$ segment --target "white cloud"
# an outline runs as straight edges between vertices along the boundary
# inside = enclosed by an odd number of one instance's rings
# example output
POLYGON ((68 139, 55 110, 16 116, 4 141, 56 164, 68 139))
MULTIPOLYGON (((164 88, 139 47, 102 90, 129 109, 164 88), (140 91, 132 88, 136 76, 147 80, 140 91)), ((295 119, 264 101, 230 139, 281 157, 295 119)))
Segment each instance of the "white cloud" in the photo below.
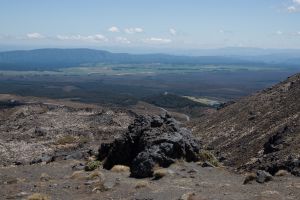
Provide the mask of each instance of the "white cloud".
POLYGON ((174 36, 178 34, 177 33, 176 29, 172 28, 169 29, 170 34, 174 36))
POLYGON ((127 28, 123 31, 126 31, 124 32, 128 34, 141 33, 145 31, 141 28, 127 28))
POLYGON ((298 12, 298 9, 294 6, 289 6, 288 8, 287 6, 287 11, 290 13, 298 12))
POLYGON ((131 40, 130 42, 127 38, 123 37, 116 37, 115 39, 117 43, 128 44, 132 43, 131 42, 131 40))
POLYGON ((114 32, 115 33, 120 32, 119 28, 115 26, 113 26, 109 28, 108 31, 110 32, 114 32))
POLYGON ((299 4, 300 4, 300 0, 293 0, 294 3, 299 4))
POLYGON ((152 44, 167 44, 172 42, 172 40, 167 38, 162 38, 150 37, 152 38, 148 38, 144 40, 145 43, 152 44))
POLYGON ((97 35, 90 35, 86 36, 78 35, 68 35, 70 36, 62 35, 57 35, 57 39, 62 40, 75 40, 80 41, 97 42, 106 42, 109 40, 106 37, 100 34, 95 34, 97 35))
POLYGON ((30 33, 26 34, 26 37, 29 39, 41 39, 45 38, 45 36, 39 33, 35 33, 37 32, 33 33, 30 33))
POLYGON ((300 12, 300 0, 292 0, 293 4, 289 6, 286 7, 287 12, 292 13, 300 12))
POLYGON ((283 32, 279 30, 277 32, 276 30, 276 35, 283 35, 283 32))

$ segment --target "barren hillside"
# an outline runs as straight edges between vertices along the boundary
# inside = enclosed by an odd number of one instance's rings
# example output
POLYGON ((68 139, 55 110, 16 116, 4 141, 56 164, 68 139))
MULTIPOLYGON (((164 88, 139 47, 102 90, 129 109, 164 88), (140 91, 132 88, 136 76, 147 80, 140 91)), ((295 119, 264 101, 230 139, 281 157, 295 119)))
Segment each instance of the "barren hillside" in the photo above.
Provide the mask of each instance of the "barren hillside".
POLYGON ((208 149, 213 149, 225 163, 227 165, 244 169, 262 168, 273 174, 280 169, 286 169, 299 176, 300 140, 300 74, 296 74, 285 81, 248 97, 246 97, 220 110, 212 115, 204 117, 191 125, 195 134, 199 136, 208 149))

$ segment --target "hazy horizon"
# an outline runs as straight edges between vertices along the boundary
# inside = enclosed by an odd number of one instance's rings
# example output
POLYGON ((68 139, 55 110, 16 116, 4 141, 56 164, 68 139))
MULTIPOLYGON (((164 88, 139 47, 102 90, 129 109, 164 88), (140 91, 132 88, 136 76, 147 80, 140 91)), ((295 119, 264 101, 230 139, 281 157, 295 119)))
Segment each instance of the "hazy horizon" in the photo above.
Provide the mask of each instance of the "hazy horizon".
POLYGON ((229 0, 225 2, 216 0, 204 1, 189 0, 183 2, 166 0, 162 2, 157 0, 142 2, 137 0, 119 1, 101 1, 92 0, 88 1, 78 0, 76 2, 69 0, 60 1, 56 0, 48 1, 28 0, 24 1, 10 0, 0 0, 1 5, 0 12, 0 50, 30 49, 41 48, 88 48, 127 52, 154 52, 168 53, 185 51, 189 50, 216 49, 231 47, 238 47, 272 49, 300 49, 300 28, 298 24, 300 17, 300 0, 249 1, 229 0))

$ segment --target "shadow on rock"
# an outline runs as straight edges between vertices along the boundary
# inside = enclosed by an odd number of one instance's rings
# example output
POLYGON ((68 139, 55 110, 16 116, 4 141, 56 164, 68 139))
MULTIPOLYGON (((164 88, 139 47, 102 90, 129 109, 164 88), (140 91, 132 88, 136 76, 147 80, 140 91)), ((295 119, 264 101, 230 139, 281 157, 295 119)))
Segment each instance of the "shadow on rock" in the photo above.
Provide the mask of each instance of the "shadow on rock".
POLYGON ((129 126, 128 131, 111 143, 106 143, 102 144, 99 150, 99 159, 104 161, 104 169, 110 169, 115 165, 125 165, 130 166, 131 176, 137 178, 151 177, 155 166, 168 167, 178 159, 184 159, 189 162, 198 160, 198 156, 201 145, 199 141, 194 138, 189 130, 180 127, 179 123, 166 113, 165 115, 159 116, 149 117, 140 116, 135 119, 134 123, 129 126))

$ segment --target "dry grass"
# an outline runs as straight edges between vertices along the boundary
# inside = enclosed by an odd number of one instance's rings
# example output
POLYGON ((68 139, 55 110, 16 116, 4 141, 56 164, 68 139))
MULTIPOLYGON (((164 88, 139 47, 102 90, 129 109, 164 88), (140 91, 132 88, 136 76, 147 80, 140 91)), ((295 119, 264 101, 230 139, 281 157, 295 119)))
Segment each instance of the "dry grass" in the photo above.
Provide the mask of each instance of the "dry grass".
POLYGON ((104 174, 99 171, 95 171, 91 173, 87 176, 88 181, 89 180, 96 179, 96 178, 102 180, 104 180, 104 174))
POLYGON ((73 136, 69 135, 65 135, 65 136, 59 138, 55 143, 57 145, 62 145, 71 144, 76 142, 76 138, 73 136))
POLYGON ((127 166, 121 165, 116 165, 110 170, 113 172, 121 173, 124 172, 129 172, 130 170, 131 169, 127 166))
POLYGON ((220 164, 218 160, 212 153, 208 151, 202 150, 198 155, 199 160, 202 162, 208 162, 212 164, 213 166, 218 167, 220 166, 220 164))
POLYGON ((285 176, 289 175, 289 172, 285 170, 280 170, 274 175, 277 176, 285 176))
POLYGON ((86 173, 83 171, 77 171, 73 172, 73 174, 69 177, 72 179, 82 180, 86 178, 86 173))
POLYGON ((246 176, 244 180, 243 184, 247 184, 255 180, 256 180, 257 176, 255 173, 250 173, 246 174, 246 176))
POLYGON ((138 189, 142 188, 149 187, 149 182, 145 181, 139 181, 135 184, 135 188, 138 189))
POLYGON ((29 200, 50 200, 52 199, 48 196, 44 194, 39 193, 35 193, 33 194, 26 199, 29 200))
POLYGON ((89 142, 90 138, 86 136, 80 136, 77 140, 78 143, 81 144, 85 144, 89 142))

